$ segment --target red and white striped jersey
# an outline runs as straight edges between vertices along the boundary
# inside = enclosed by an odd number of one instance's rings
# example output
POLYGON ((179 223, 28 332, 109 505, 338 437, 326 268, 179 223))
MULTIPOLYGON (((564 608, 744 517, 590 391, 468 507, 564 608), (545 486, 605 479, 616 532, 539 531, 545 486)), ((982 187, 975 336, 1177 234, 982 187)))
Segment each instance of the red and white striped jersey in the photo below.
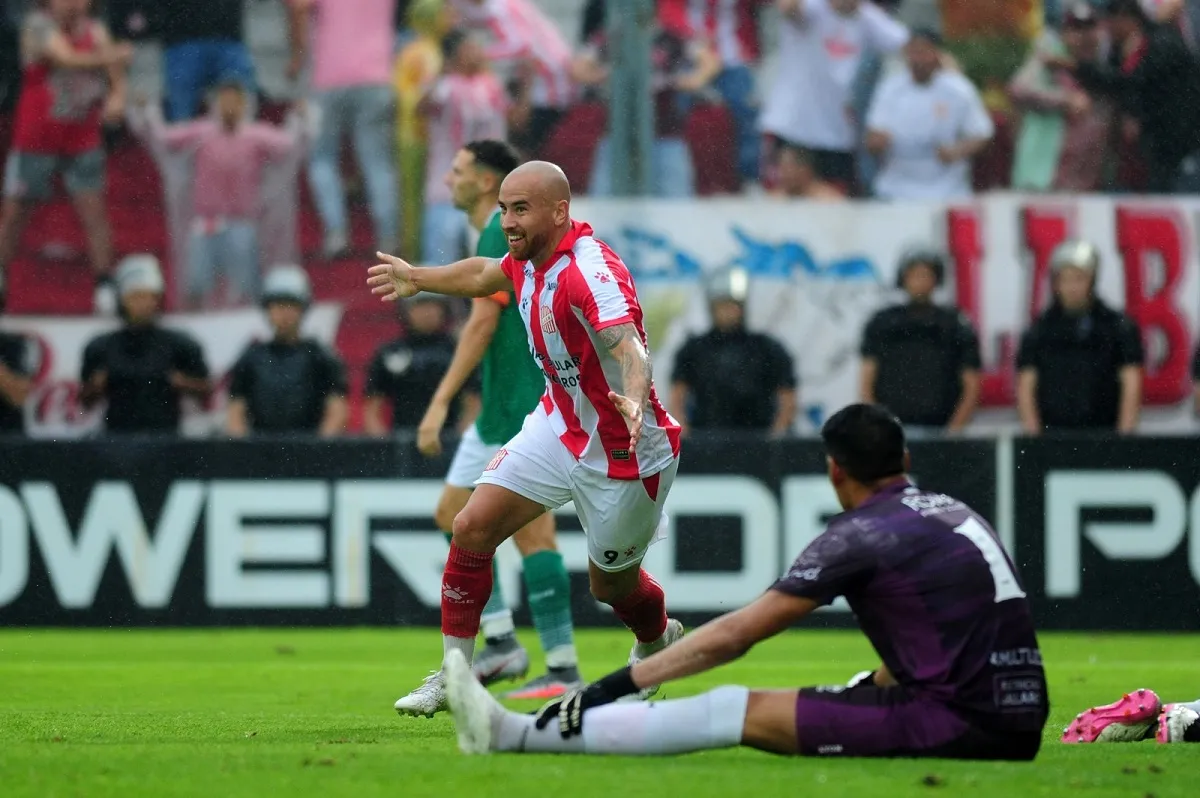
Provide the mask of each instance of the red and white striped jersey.
POLYGON ((651 385, 641 438, 635 451, 630 450, 628 429, 623 417, 607 397, 610 390, 623 394, 622 366, 598 337, 599 331, 621 324, 631 323, 646 345, 642 314, 631 275, 621 260, 606 244, 593 237, 591 225, 573 220, 570 232, 562 239, 552 259, 540 269, 506 255, 501 265, 514 286, 519 311, 526 325, 531 351, 546 377, 547 389, 536 412, 545 412, 561 441, 581 465, 615 479, 630 480, 652 476, 670 464, 679 453, 680 427, 664 408, 651 385))
POLYGON ((466 144, 477 139, 494 139, 503 140, 507 138, 507 115, 509 104, 507 93, 498 78, 490 72, 483 72, 475 75, 447 74, 440 78, 431 90, 427 98, 429 110, 428 131, 428 151, 426 162, 425 203, 432 204, 451 202, 451 191, 444 181, 451 168, 454 156, 466 144))
POLYGON ((531 105, 536 108, 565 108, 575 100, 575 88, 570 76, 572 51, 557 26, 530 0, 485 0, 481 3, 464 0, 454 0, 453 5, 465 26, 487 32, 491 36, 486 51, 489 59, 498 62, 530 61, 533 68, 530 96, 531 105))

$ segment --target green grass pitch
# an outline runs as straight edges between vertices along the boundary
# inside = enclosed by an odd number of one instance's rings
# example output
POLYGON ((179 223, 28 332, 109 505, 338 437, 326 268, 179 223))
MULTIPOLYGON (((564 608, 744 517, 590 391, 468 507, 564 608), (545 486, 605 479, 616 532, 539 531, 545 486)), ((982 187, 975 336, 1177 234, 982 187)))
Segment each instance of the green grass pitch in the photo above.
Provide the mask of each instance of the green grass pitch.
MULTIPOLYGON (((746 751, 723 751, 665 759, 518 756, 462 757, 456 750, 450 718, 399 719, 391 702, 418 682, 440 655, 439 633, 426 629, 139 631, 59 631, 0 629, 0 793, 8 798, 135 796, 313 796, 474 798, 478 796, 544 796, 551 798, 710 796, 968 796, 972 798, 1051 796, 1200 796, 1200 746, 1119 745, 1063 746, 1056 737, 1075 712, 1140 686, 1153 687, 1168 700, 1194 700, 1200 692, 1200 636, 1041 635, 1050 678, 1053 715, 1042 754, 1034 764, 788 759, 746 751)), ((837 682, 874 663, 869 647, 857 632, 795 631, 761 646, 741 661, 720 671, 664 688, 665 697, 689 695, 726 682, 768 687, 837 682)), ((585 675, 596 678, 626 660, 628 634, 605 630, 580 633, 579 644, 585 675)), ((525 629, 522 640, 536 648, 535 636, 525 629)))

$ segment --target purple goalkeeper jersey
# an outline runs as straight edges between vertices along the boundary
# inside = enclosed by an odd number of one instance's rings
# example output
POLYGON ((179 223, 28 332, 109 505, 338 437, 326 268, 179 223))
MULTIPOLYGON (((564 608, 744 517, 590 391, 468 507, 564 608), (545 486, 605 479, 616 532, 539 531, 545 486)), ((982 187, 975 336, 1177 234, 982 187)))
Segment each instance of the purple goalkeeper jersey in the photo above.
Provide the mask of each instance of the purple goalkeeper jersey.
POLYGON ((825 604, 844 595, 868 639, 897 682, 919 697, 942 702, 979 727, 1001 731, 1041 730, 1049 710, 1047 686, 1028 601, 1011 562, 988 524, 965 504, 946 495, 922 491, 904 479, 877 492, 866 503, 831 520, 825 532, 811 543, 772 589, 825 604))

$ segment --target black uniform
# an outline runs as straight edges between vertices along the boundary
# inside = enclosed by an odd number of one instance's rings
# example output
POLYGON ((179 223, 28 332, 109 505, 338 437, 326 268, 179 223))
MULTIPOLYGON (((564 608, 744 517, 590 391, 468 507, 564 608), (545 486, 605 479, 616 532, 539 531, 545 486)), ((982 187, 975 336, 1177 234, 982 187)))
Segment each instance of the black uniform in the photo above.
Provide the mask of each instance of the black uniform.
MULTIPOLYGON (((22 335, 0 331, 0 363, 15 375, 27 378, 33 377, 39 366, 40 352, 35 342, 22 335)), ((5 397, 0 396, 0 434, 18 434, 24 431, 23 407, 11 404, 5 397)))
POLYGON ((1137 325, 1125 315, 1096 300, 1090 310, 1081 316, 1068 315, 1057 303, 1040 316, 1023 336, 1018 356, 1018 369, 1037 369, 1037 405, 1045 428, 1089 429, 1114 429, 1118 420, 1120 392, 1119 373, 1124 366, 1143 364, 1143 346, 1137 325))
POLYGON ((251 344, 240 357, 231 373, 230 397, 245 400, 250 428, 258 432, 317 432, 322 420, 327 400, 331 397, 345 396, 347 391, 346 371, 343 363, 333 352, 316 340, 304 339, 292 344, 273 342, 251 344))
POLYGON ((672 381, 688 385, 692 401, 689 413, 690 425, 697 429, 768 429, 774 422, 778 390, 796 388, 793 359, 780 343, 768 336, 743 330, 724 332, 714 330, 687 340, 676 356, 672 381))
POLYGON ((174 371, 191 378, 208 379, 209 373, 200 345, 186 333, 155 326, 128 327, 98 336, 87 345, 83 355, 81 381, 87 383, 98 372, 107 372, 107 396, 106 429, 110 432, 177 432, 181 416, 180 392, 169 383, 169 375, 174 371))
MULTIPOLYGON (((423 417, 440 381, 450 365, 457 343, 450 334, 436 333, 431 335, 413 334, 386 344, 377 351, 369 367, 365 394, 369 397, 385 397, 391 401, 393 429, 415 428, 423 417)), ((459 408, 457 402, 451 404, 446 423, 453 427, 459 418, 459 408)))
POLYGON ((876 361, 875 400, 890 410, 904 425, 944 427, 950 420, 961 397, 963 371, 980 369, 981 360, 977 335, 969 320, 956 309, 929 304, 905 304, 882 309, 871 318, 864 331, 860 354, 876 361))

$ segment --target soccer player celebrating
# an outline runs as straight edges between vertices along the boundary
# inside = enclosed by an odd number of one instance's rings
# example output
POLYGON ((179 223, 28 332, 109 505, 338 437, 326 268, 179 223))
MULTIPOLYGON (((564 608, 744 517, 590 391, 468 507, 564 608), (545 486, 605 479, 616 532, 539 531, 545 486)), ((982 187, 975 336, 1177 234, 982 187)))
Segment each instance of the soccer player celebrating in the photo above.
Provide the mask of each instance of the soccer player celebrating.
MULTIPOLYGON (((453 458, 434 518, 449 536, 455 516, 464 508, 476 481, 504 443, 519 433, 525 417, 536 407, 546 382, 535 360, 529 355, 524 326, 510 289, 474 301, 451 362, 418 428, 418 447, 427 457, 441 454, 440 435, 454 398, 480 364, 482 409, 477 419, 465 432, 453 458)), ((523 570, 533 622, 546 656, 548 672, 506 697, 547 700, 581 684, 574 645, 568 576, 561 556, 555 549, 553 515, 545 513, 514 534, 514 540, 523 558, 523 570)), ((501 181, 519 165, 519 156, 509 144, 495 140, 471 141, 456 153, 446 180, 455 207, 467 213, 471 225, 480 233, 475 255, 501 259, 509 252, 497 204, 501 181)), ((493 570, 493 587, 481 619, 486 647, 474 656, 474 671, 483 684, 526 675, 530 658, 515 636, 512 618, 493 570)), ((437 691, 420 688, 396 702, 396 709, 406 715, 444 709, 444 703, 433 704, 437 691)))
MULTIPOLYGON (((591 226, 570 218, 570 188, 562 169, 548 162, 532 161, 517 168, 502 181, 499 194, 500 220, 509 251, 502 259, 474 257, 441 267, 416 268, 400 259, 378 252, 381 262, 369 270, 368 285, 387 302, 425 291, 463 297, 486 297, 511 289, 534 357, 545 376, 546 391, 517 434, 487 464, 464 508, 454 518, 450 551, 443 577, 442 624, 445 656, 456 652, 461 662, 470 662, 486 599, 492 592, 492 562, 497 545, 550 510, 573 500, 588 540, 590 588, 595 598, 608 604, 637 638, 629 660, 636 663, 682 638, 682 624, 667 617, 663 590, 639 564, 665 524, 663 507, 678 468, 679 427, 662 406, 654 389, 640 307, 630 273, 614 252, 593 236, 591 226)), ((439 670, 420 688, 435 706, 445 706, 444 675, 439 670)), ((639 693, 648 698, 658 688, 646 683, 639 693)))
POLYGON ((785 575, 759 599, 704 626, 671 647, 547 704, 536 716, 507 712, 475 681, 460 654, 452 651, 445 661, 449 697, 462 749, 469 754, 491 751, 662 755, 742 745, 780 754, 1028 760, 1036 756, 1049 709, 1047 687, 1029 605, 1011 563, 988 525, 966 505, 948 496, 919 490, 907 478, 908 459, 901 422, 877 405, 856 404, 837 412, 823 427, 829 477, 845 512, 831 520, 826 531, 803 551, 785 575), (611 703, 649 684, 659 684, 704 672, 735 659, 838 596, 845 596, 883 665, 843 686, 761 691, 727 685, 695 697, 655 703, 611 703))

